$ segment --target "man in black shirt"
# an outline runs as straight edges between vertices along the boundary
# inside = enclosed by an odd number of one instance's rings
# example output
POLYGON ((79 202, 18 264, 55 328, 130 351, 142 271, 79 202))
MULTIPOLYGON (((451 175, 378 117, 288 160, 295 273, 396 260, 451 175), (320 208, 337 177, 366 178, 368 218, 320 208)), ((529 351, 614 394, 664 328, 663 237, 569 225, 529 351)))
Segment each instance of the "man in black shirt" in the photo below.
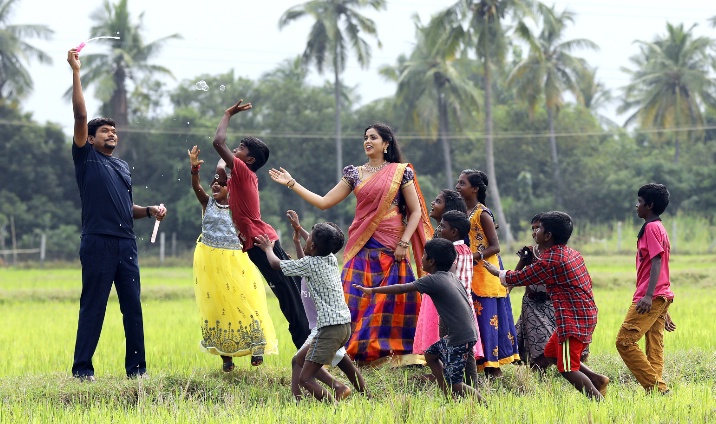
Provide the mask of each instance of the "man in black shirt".
POLYGON ((108 118, 97 118, 88 123, 85 103, 80 78, 80 66, 79 55, 76 49, 70 49, 67 60, 73 71, 72 101, 74 116, 74 134, 72 152, 76 177, 82 204, 82 232, 80 248, 80 258, 82 266, 82 291, 72 373, 74 377, 94 382, 94 370, 92 358, 98 343, 104 319, 108 297, 114 282, 122 311, 126 343, 125 369, 128 377, 136 377, 146 374, 146 368, 142 312, 140 300, 140 277, 135 236, 133 230, 133 220, 146 217, 161 220, 167 215, 164 206, 138 206, 133 203, 130 171, 126 162, 112 156, 118 140, 114 121, 108 118))

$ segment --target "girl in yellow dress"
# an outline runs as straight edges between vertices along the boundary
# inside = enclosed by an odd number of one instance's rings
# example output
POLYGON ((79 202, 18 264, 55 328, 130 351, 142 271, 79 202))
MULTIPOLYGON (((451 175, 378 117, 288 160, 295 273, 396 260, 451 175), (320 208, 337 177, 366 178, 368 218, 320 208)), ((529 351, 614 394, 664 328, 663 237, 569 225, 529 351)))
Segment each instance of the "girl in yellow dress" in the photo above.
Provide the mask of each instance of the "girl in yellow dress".
POLYGON ((278 354, 277 341, 272 321, 269 315, 261 275, 246 253, 242 252, 241 244, 232 221, 228 205, 227 175, 224 166, 219 165, 211 185, 211 195, 207 194, 200 185, 199 169, 203 161, 198 159, 200 151, 195 145, 189 154, 191 165, 192 187, 203 208, 202 233, 195 250, 193 266, 195 294, 202 321, 202 332, 201 349, 215 355, 220 355, 223 361, 223 370, 228 373, 234 369, 233 357, 251 355, 251 364, 257 366, 263 363, 263 354, 278 354))

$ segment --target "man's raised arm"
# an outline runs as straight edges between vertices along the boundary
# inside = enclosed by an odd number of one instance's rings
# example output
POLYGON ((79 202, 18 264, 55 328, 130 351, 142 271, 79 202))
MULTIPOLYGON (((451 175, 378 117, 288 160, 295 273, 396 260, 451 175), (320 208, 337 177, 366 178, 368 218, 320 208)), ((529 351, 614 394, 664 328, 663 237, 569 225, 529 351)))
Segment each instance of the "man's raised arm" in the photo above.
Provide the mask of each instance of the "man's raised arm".
POLYGON ((74 48, 69 50, 67 60, 71 67, 73 73, 72 100, 74 120, 74 142, 77 147, 84 147, 87 141, 88 136, 87 119, 87 114, 83 92, 80 77, 80 66, 79 54, 74 48))

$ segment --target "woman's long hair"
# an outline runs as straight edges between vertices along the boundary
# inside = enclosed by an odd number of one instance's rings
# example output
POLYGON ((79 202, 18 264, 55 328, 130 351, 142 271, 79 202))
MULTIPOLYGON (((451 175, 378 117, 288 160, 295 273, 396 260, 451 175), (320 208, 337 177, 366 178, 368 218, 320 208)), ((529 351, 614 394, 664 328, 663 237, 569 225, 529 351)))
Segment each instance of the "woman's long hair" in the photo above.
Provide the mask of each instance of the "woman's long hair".
MULTIPOLYGON (((387 151, 383 153, 384 160, 393 163, 403 163, 404 161, 400 146, 391 127, 383 123, 375 123, 365 128, 364 132, 364 136, 369 129, 375 129, 383 140, 388 142, 387 151)), ((407 205, 405 201, 404 196, 400 195, 398 205, 399 211, 403 217, 404 221, 407 217, 407 205)))

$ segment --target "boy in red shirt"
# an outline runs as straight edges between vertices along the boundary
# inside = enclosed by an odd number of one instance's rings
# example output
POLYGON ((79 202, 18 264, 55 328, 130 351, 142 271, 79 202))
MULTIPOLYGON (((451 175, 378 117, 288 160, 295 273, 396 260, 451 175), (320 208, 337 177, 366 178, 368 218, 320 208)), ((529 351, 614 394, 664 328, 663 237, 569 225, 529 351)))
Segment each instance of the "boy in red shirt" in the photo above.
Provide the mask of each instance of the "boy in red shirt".
POLYGON ((647 392, 657 389, 662 394, 669 393, 668 389, 662 378, 663 364, 663 331, 675 331, 675 326, 668 315, 668 309, 673 300, 674 295, 670 288, 669 264, 670 244, 668 236, 660 218, 669 203, 669 192, 663 184, 648 184, 641 187, 638 192, 638 201, 636 205, 637 215, 645 221, 638 235, 637 244, 636 267, 637 271, 636 290, 630 307, 616 339, 616 347, 626 365, 647 392), (645 344, 646 353, 641 350, 637 343, 642 337, 646 337, 645 344))
POLYGON ((592 335, 597 323, 597 308, 593 297, 591 278, 580 253, 566 246, 573 229, 571 216, 563 212, 554 211, 538 214, 538 220, 532 223, 533 237, 541 254, 532 263, 523 268, 525 259, 521 256, 517 267, 521 271, 502 271, 486 261, 482 263, 492 275, 499 276, 502 284, 507 287, 523 286, 545 283, 555 310, 556 329, 547 343, 544 352, 545 358, 552 364, 556 364, 559 372, 578 390, 584 393, 587 397, 597 400, 602 400, 609 382, 606 376, 593 372, 581 362, 581 356, 585 347, 591 342, 592 335))
POLYGON ((254 238, 260 235, 266 235, 274 244, 273 251, 279 259, 286 260, 290 258, 281 247, 275 230, 268 224, 261 220, 258 184, 258 179, 255 173, 265 164, 269 156, 269 148, 259 139, 252 136, 244 137, 233 151, 226 146, 226 134, 230 119, 233 115, 252 108, 251 103, 242 104, 242 99, 238 103, 227 109, 216 130, 213 146, 226 164, 226 169, 229 176, 227 183, 229 194, 229 205, 234 223, 243 246, 243 250, 260 271, 277 298, 282 312, 287 320, 294 345, 299 349, 310 334, 308 323, 300 296, 300 279, 296 277, 287 277, 279 270, 273 269, 269 263, 265 252, 254 244, 254 238))

